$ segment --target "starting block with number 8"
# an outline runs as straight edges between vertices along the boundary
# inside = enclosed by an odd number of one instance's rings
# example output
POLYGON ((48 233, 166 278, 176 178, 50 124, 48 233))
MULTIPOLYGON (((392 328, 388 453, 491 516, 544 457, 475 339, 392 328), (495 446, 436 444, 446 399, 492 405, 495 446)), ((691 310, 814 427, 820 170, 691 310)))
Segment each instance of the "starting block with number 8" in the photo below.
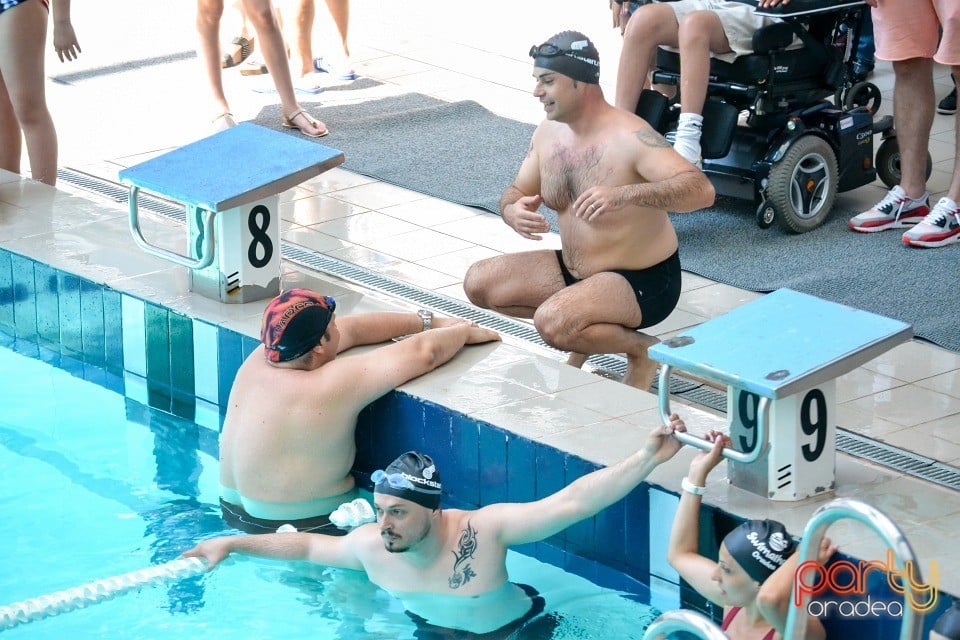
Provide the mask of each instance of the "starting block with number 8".
POLYGON ((121 182, 130 186, 129 213, 131 232, 136 243, 145 251, 190 269, 190 290, 221 302, 242 303, 275 296, 280 290, 280 235, 279 194, 344 162, 343 152, 249 123, 236 126, 119 172, 121 182), (149 243, 140 231, 138 197, 141 188, 186 205, 189 255, 180 254, 149 243))
MULTIPOLYGON (((912 337, 911 325, 786 289, 781 289, 690 329, 649 349, 649 357, 662 364, 659 379, 660 412, 665 425, 669 418, 669 379, 672 368, 727 386, 727 413, 734 450, 724 450, 731 483, 754 493, 780 501, 800 500, 835 488, 836 378, 846 373, 912 337)), ((685 443, 707 451, 713 444, 692 434, 677 435, 685 443)))

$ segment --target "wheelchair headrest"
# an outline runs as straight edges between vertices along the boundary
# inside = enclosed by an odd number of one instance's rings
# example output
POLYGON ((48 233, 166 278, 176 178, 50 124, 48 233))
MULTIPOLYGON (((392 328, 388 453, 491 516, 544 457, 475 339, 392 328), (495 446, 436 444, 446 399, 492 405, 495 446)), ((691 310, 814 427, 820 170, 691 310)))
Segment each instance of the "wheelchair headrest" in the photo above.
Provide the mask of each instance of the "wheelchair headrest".
POLYGON ((752 40, 752 45, 755 53, 760 54, 765 54, 773 51, 787 48, 793 42, 794 31, 790 24, 782 22, 776 22, 757 30, 754 34, 752 40))

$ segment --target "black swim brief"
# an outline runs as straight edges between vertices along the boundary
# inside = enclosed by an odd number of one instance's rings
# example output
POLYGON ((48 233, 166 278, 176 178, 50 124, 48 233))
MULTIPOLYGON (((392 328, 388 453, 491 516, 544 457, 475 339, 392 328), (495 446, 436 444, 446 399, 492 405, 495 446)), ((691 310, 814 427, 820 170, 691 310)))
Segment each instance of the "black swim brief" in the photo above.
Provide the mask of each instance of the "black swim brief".
POLYGON ((279 527, 285 524, 289 524, 296 527, 297 531, 319 533, 336 536, 346 535, 347 531, 339 528, 330 522, 328 515, 295 520, 272 520, 257 518, 251 515, 241 506, 226 501, 220 498, 223 519, 229 525, 244 532, 254 534, 275 533, 279 527))
MULTIPOLYGON (((625 278, 633 290, 642 314, 641 324, 634 329, 642 329, 659 323, 666 319, 675 308, 679 300, 681 289, 681 269, 679 255, 679 249, 662 262, 642 270, 610 270, 625 278)), ((563 260, 562 251, 557 250, 556 254, 565 285, 570 286, 580 281, 571 274, 563 260)))
POLYGON ((545 610, 545 600, 534 587, 524 584, 516 584, 531 598, 531 608, 521 617, 495 630, 485 633, 477 633, 433 625, 420 616, 407 611, 407 615, 416 623, 414 637, 418 640, 512 640, 518 638, 526 640, 548 640, 553 638, 553 632, 560 625, 560 620, 555 611, 545 615, 539 615, 545 610))

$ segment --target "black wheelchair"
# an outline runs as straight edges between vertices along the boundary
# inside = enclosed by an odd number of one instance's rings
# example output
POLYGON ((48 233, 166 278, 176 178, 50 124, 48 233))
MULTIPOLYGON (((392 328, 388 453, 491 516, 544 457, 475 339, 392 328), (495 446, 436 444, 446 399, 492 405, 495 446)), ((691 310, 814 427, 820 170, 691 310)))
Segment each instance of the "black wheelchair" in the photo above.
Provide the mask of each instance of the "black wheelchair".
MULTIPOLYGON (((899 153, 892 117, 874 118, 881 101, 880 90, 870 82, 858 81, 854 69, 854 54, 859 43, 861 19, 865 4, 862 0, 792 0, 788 5, 757 12, 782 19, 754 33, 752 54, 738 57, 732 64, 712 58, 701 140, 703 169, 720 195, 755 201, 757 225, 765 229, 777 221, 788 232, 803 233, 819 227, 828 216, 838 194, 867 184, 879 177, 889 188, 900 183, 899 153), (874 156, 874 138, 881 140, 874 156)), ((667 99, 662 93, 648 89, 641 94, 636 112, 669 139, 675 131, 679 114, 679 95, 667 99)), ((679 93, 680 62, 678 53, 659 48, 652 77, 653 85, 674 85, 679 93)), ((928 155, 927 175, 932 171, 932 160, 928 155)), ((735 0, 755 6, 757 0, 735 0)))

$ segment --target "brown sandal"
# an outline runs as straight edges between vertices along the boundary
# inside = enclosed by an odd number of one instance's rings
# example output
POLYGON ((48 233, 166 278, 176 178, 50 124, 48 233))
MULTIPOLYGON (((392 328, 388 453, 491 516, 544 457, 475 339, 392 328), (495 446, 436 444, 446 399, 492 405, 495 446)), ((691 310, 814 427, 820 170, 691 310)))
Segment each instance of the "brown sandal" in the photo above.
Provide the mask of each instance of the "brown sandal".
POLYGON ((282 125, 284 128, 295 129, 299 131, 304 135, 314 138, 325 137, 329 133, 324 124, 316 120, 301 108, 289 116, 283 116, 282 125), (294 122, 297 117, 302 116, 313 126, 318 128, 323 127, 322 133, 316 134, 312 134, 305 131, 298 125, 294 122))

